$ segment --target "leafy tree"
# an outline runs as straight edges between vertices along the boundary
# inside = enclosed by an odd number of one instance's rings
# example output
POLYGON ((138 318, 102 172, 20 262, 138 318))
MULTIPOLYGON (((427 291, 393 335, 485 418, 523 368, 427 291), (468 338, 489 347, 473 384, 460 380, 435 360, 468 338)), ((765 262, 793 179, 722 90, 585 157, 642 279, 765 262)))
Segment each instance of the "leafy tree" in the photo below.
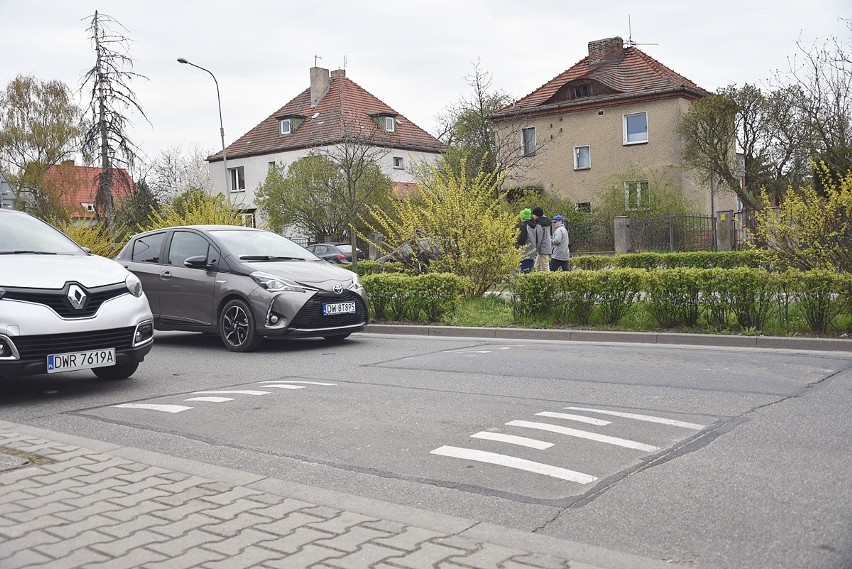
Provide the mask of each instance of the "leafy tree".
MULTIPOLYGON (((277 166, 270 169, 266 179, 256 192, 256 202, 263 213, 269 228, 280 233, 288 226, 294 226, 304 233, 319 241, 328 240, 338 240, 349 236, 351 225, 358 225, 358 219, 351 216, 362 214, 370 207, 380 207, 390 200, 391 182, 374 162, 350 168, 350 172, 357 169, 357 174, 348 177, 340 162, 336 162, 327 155, 311 154, 292 163, 288 168, 277 166)), ((357 163, 354 153, 344 154, 344 164, 357 163)))
POLYGON ((65 84, 59 81, 42 81, 30 76, 17 76, 0 95, 0 165, 6 178, 16 190, 15 207, 28 211, 44 219, 55 220, 68 216, 61 206, 60 196, 45 189, 43 183, 45 171, 50 167, 72 158, 79 147, 80 138, 84 129, 81 120, 81 110, 73 103, 71 92, 65 84))
POLYGON ((171 204, 165 205, 159 210, 153 211, 141 229, 145 231, 159 228, 183 225, 206 224, 242 225, 242 219, 239 211, 232 209, 223 194, 211 195, 200 189, 190 189, 175 197, 171 204))
POLYGON ((139 149, 127 135, 128 121, 127 112, 135 110, 148 120, 136 99, 135 93, 129 86, 131 80, 138 77, 148 78, 132 71, 133 61, 127 54, 129 40, 119 33, 114 32, 109 28, 121 25, 111 17, 94 11, 88 27, 96 58, 95 65, 85 73, 84 86, 90 85, 91 90, 88 115, 91 125, 84 135, 83 150, 87 157, 97 156, 102 169, 99 175, 95 206, 98 217, 111 224, 114 211, 113 186, 127 183, 125 178, 113 176, 116 166, 131 168, 138 157, 139 149))
POLYGON ((778 264, 782 266, 804 270, 819 269, 847 272, 852 272, 852 171, 846 173, 839 185, 834 183, 831 170, 826 164, 816 166, 823 176, 822 185, 825 194, 819 193, 813 185, 797 191, 791 190, 777 209, 771 208, 768 195, 763 195, 763 210, 757 216, 757 234, 766 244, 778 264))
POLYGON ((503 203, 495 193, 503 179, 494 173, 480 172, 470 179, 466 164, 456 172, 445 157, 437 164, 423 166, 414 196, 398 200, 389 208, 369 208, 374 220, 368 224, 371 230, 384 235, 382 250, 387 253, 405 242, 418 242, 422 238, 428 239, 431 245, 440 251, 440 257, 431 261, 430 271, 449 272, 471 279, 473 284, 470 295, 481 296, 493 285, 517 267, 521 256, 515 245, 517 213, 506 212, 503 203))
POLYGON ((706 183, 720 182, 736 193, 748 209, 755 210, 761 207, 761 188, 767 189, 774 203, 779 200, 789 185, 800 185, 807 173, 807 152, 801 149, 806 148, 807 133, 789 100, 796 98, 796 88, 788 87, 766 94, 758 87, 747 84, 742 87, 728 86, 717 93, 694 102, 679 126, 679 131, 684 140, 684 164, 698 172, 706 183), (736 152, 741 152, 741 163, 737 157, 736 152))

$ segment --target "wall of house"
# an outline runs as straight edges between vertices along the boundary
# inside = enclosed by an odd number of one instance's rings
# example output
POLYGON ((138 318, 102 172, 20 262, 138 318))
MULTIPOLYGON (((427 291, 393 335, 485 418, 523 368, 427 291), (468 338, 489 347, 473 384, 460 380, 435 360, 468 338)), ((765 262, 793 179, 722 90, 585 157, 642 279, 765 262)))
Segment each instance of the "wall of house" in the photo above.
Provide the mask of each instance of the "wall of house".
MULTIPOLYGON (((256 208, 255 195, 258 188, 265 180, 272 161, 280 166, 288 166, 299 159, 308 155, 311 151, 318 152, 320 148, 298 150, 244 158, 227 159, 228 170, 242 166, 245 170, 245 191, 231 192, 231 203, 243 210, 252 210, 256 208)), ((379 166, 392 182, 413 182, 418 163, 434 163, 438 158, 439 154, 390 149, 379 161, 379 166), (395 167, 394 157, 403 158, 403 168, 395 167)), ((213 193, 223 193, 225 185, 224 163, 220 161, 209 164, 213 193)), ((258 213, 257 222, 259 227, 262 221, 258 213)))
MULTIPOLYGON (((548 192, 568 198, 576 203, 588 202, 596 206, 602 189, 622 182, 621 176, 635 167, 653 173, 647 178, 665 177, 671 185, 679 186, 701 212, 710 213, 710 191, 689 172, 681 168, 682 143, 676 129, 688 109, 689 101, 679 98, 632 103, 615 107, 600 108, 527 119, 523 126, 536 126, 537 145, 544 145, 534 156, 525 159, 510 185, 529 185, 542 187, 548 192), (648 131, 648 143, 627 145, 623 143, 623 115, 647 111, 648 131), (574 170, 574 148, 578 146, 590 146, 591 165, 590 169, 574 170)), ((519 146, 522 146, 520 128, 503 123, 499 127, 504 134, 515 130, 519 146)), ((721 202, 717 195, 716 209, 731 209, 719 207, 721 202)))

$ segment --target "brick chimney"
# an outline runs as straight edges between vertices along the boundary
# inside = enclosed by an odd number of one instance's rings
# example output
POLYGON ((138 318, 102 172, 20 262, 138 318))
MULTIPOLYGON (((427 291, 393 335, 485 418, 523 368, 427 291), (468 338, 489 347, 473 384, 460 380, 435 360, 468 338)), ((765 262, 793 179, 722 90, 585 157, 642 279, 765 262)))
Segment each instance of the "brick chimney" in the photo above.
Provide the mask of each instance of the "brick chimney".
POLYGON ((595 65, 618 60, 623 56, 623 51, 624 43, 621 37, 610 38, 588 42, 589 65, 595 65))
POLYGON ((329 70, 324 68, 312 67, 310 70, 310 90, 311 106, 316 107, 327 92, 330 85, 329 70))

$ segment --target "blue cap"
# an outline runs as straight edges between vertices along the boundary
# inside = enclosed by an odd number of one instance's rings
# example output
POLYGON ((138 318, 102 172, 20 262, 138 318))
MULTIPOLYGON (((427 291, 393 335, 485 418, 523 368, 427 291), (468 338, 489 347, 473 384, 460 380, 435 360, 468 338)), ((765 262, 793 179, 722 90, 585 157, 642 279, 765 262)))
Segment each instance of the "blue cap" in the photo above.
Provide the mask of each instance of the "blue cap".
POLYGON ((564 217, 561 215, 555 215, 553 219, 554 223, 556 221, 564 221, 564 217))

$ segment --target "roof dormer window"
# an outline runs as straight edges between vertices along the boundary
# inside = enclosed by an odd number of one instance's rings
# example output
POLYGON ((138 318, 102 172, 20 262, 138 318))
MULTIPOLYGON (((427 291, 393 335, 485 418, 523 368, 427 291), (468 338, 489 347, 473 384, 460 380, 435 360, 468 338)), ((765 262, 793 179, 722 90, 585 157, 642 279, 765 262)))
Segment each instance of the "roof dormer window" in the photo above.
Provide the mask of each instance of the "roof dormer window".
POLYGON ((304 121, 306 117, 299 115, 286 115, 277 117, 279 125, 279 135, 286 136, 294 133, 304 121))
POLYGON ((371 117, 378 127, 386 132, 392 133, 395 132, 396 122, 396 116, 390 114, 378 113, 371 115, 371 117))
POLYGON ((395 118, 391 116, 386 116, 388 117, 384 117, 385 121, 385 130, 388 132, 394 132, 395 130, 395 118))

